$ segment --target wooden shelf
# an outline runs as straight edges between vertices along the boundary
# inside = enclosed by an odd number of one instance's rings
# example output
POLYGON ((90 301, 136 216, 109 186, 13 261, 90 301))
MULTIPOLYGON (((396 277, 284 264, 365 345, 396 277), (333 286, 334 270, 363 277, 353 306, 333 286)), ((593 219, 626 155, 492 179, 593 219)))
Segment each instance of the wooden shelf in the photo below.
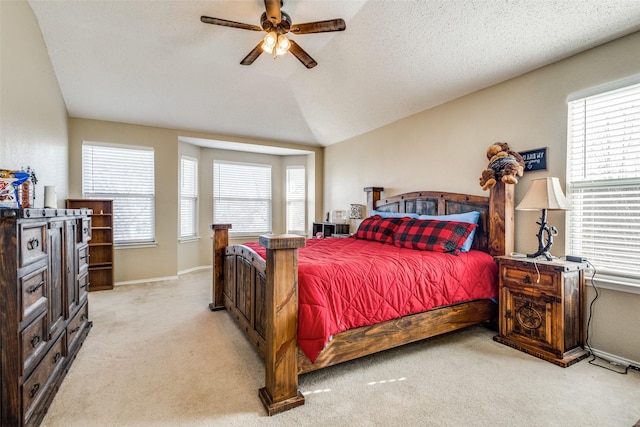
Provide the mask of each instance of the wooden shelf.
POLYGON ((75 208, 84 207, 92 210, 91 219, 91 239, 89 243, 89 285, 88 287, 90 291, 112 289, 114 282, 114 250, 113 227, 113 200, 109 199, 67 199, 67 208, 75 208))

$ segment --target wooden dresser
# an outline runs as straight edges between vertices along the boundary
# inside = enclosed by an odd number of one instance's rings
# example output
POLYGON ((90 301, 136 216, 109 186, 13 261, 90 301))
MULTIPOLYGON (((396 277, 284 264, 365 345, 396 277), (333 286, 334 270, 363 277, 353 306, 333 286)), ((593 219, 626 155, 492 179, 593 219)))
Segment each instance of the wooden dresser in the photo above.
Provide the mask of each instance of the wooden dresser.
POLYGON ((588 356, 588 352, 584 348, 584 272, 586 264, 558 260, 534 262, 532 258, 515 258, 507 256, 497 258, 499 269, 499 335, 495 336, 494 340, 561 366, 566 367, 588 356))
POLYGON ((88 242, 90 238, 90 211, 86 209, 4 209, 0 210, 0 352, 2 363, 0 373, 2 383, 0 405, 0 426, 39 425, 62 381, 79 350, 92 325, 89 319, 87 291, 88 281, 88 242))

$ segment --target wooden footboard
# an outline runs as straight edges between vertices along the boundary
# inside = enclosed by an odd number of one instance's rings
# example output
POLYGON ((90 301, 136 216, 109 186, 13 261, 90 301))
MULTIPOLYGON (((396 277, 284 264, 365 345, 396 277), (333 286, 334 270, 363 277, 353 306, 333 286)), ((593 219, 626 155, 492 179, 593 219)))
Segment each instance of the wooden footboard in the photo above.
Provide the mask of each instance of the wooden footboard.
MULTIPOLYGON (((265 360, 265 387, 258 392, 269 416, 304 404, 304 397, 298 390, 298 375, 391 348, 483 322, 495 317, 497 310, 496 304, 488 300, 479 300, 436 309, 371 326, 354 329, 335 335, 313 364, 297 347, 298 303, 298 288, 297 249, 305 245, 305 238, 297 235, 269 235, 260 237, 260 244, 266 248, 266 260, 245 246, 228 246, 229 224, 215 224, 211 226, 214 234, 213 263, 213 302, 209 305, 212 310, 226 308, 265 360)), ((481 216, 478 229, 478 241, 482 248, 493 255, 502 255, 513 250, 513 186, 499 183, 492 191, 490 198, 446 193, 423 192, 409 193, 380 201, 381 188, 367 188, 369 210, 374 207, 399 212, 416 212, 416 206, 436 207, 427 212, 437 214, 465 212, 469 210, 481 210, 481 216)))

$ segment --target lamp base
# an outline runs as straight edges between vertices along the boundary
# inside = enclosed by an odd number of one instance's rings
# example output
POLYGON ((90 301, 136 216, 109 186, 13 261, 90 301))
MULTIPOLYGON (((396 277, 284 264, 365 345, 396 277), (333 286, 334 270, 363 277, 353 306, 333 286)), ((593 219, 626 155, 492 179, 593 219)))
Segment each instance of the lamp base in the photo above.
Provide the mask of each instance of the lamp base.
POLYGON ((527 258, 537 258, 543 255, 550 262, 553 258, 550 253, 549 250, 552 245, 553 241, 553 236, 557 234, 557 229, 553 226, 549 227, 547 223, 547 210, 543 208, 541 217, 540 222, 536 222, 541 226, 537 234, 538 240, 538 252, 531 254, 527 254, 527 258), (546 242, 543 241, 546 237, 546 242))

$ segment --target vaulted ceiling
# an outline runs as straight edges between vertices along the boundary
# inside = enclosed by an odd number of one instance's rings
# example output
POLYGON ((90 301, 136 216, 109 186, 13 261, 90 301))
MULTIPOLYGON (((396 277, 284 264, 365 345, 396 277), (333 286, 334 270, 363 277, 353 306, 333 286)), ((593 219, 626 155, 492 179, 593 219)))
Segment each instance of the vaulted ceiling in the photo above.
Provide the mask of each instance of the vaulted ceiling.
POLYGON ((257 25, 265 9, 264 0, 203 1, 131 0, 54 1, 28 0, 37 18, 70 116, 172 128, 209 133, 324 146, 339 142, 456 98, 506 80, 625 35, 640 30, 640 0, 285 0, 282 9, 297 23, 339 18, 346 20, 346 31, 291 36, 319 65, 307 70, 291 53, 275 60, 264 53, 249 67, 239 63, 259 43, 264 33, 201 23, 201 15, 257 25))

